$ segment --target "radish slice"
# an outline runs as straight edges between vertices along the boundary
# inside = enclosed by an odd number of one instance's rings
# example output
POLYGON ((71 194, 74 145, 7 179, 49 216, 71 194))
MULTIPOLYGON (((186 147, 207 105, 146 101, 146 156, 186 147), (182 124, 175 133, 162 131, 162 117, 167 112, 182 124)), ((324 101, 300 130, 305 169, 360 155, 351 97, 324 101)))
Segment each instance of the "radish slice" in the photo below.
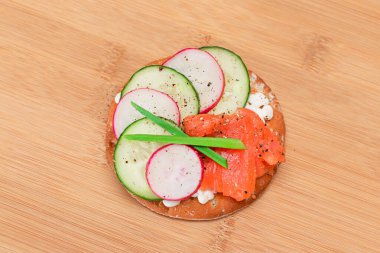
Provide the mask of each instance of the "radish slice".
POLYGON ((193 84, 199 96, 200 102, 200 113, 205 113, 211 110, 218 103, 222 96, 225 84, 223 71, 213 56, 207 52, 193 48, 189 48, 179 51, 162 65, 170 67, 184 74, 193 84))
POLYGON ((202 161, 197 151, 191 147, 184 145, 169 144, 160 148, 154 152, 147 163, 146 174, 147 181, 151 189, 156 195, 165 200, 176 201, 185 199, 190 197, 199 189, 203 176, 203 166, 202 161))
POLYGON ((118 104, 114 114, 113 121, 113 127, 116 138, 118 138, 125 129, 132 123, 139 119, 145 117, 137 111, 131 104, 132 101, 137 103, 156 115, 172 121, 179 125, 180 123, 180 114, 178 106, 176 102, 168 95, 159 91, 151 89, 146 88, 142 88, 133 90, 125 94, 118 104))

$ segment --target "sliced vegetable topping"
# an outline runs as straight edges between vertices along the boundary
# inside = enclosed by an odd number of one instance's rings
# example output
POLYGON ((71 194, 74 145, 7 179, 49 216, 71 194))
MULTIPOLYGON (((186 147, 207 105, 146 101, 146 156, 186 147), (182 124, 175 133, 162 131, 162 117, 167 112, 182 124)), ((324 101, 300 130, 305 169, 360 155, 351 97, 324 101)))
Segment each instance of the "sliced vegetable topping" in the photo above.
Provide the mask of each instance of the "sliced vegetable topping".
MULTIPOLYGON (((128 127, 126 129, 119 138, 114 151, 114 166, 118 177, 122 184, 132 193, 144 199, 151 200, 157 200, 161 199, 151 191, 145 176, 147 162, 153 152, 154 152, 164 144, 153 142, 146 142, 134 141, 123 138, 124 135, 133 134, 144 134, 151 133, 149 134, 169 135, 169 133, 148 119, 144 118, 133 123, 128 127)), ((176 124, 166 121, 170 124, 176 124)))
POLYGON ((180 125, 180 114, 178 106, 172 98, 166 94, 159 91, 154 90, 146 88, 140 88, 126 93, 118 104, 114 114, 113 120, 113 124, 114 132, 117 139, 125 128, 135 121, 144 117, 131 105, 131 101, 133 101, 143 105, 146 108, 154 114, 174 122, 180 125))
POLYGON ((243 108, 247 102, 250 91, 250 81, 248 72, 246 67, 240 56, 229 50, 221 47, 211 46, 207 46, 200 49, 211 54, 217 61, 221 67, 223 71, 225 78, 225 87, 223 95, 220 101, 209 113, 216 114, 220 114, 222 113, 231 114, 236 112, 237 108, 243 108))
POLYGON ((121 94, 123 96, 130 91, 140 88, 148 88, 157 90, 167 94, 174 99, 174 101, 178 104, 181 116, 183 118, 189 115, 194 115, 199 113, 199 102, 198 95, 189 79, 188 79, 182 74, 171 68, 159 65, 153 65, 151 66, 144 67, 134 73, 128 82, 124 87, 121 94))
POLYGON ((148 183, 151 189, 156 195, 165 200, 172 200, 170 201, 182 200, 191 197, 198 189, 201 183, 203 172, 203 166, 201 158, 196 150, 188 146, 183 145, 169 144, 158 149, 150 158, 147 165, 146 176, 148 183))
POLYGON ((200 146, 216 147, 230 149, 247 149, 244 145, 239 139, 227 138, 200 137, 176 136, 159 135, 143 134, 137 134, 133 135, 124 135, 123 138, 130 140, 134 140, 150 142, 170 143, 175 144, 180 144, 200 146))
POLYGON ((198 93, 200 101, 200 112, 205 113, 211 110, 219 101, 223 93, 224 87, 224 77, 223 72, 216 60, 207 52, 194 48, 188 48, 180 51, 166 61, 163 65, 175 69, 183 74, 190 79, 198 93))
MULTIPOLYGON (((140 106, 133 102, 131 102, 132 106, 143 115, 170 133, 174 135, 181 136, 189 136, 183 132, 179 127, 175 126, 160 118, 151 113, 140 106)), ((220 165, 225 168, 228 168, 227 160, 214 151, 209 148, 205 147, 198 146, 194 146, 195 149, 207 156, 214 161, 220 165)))

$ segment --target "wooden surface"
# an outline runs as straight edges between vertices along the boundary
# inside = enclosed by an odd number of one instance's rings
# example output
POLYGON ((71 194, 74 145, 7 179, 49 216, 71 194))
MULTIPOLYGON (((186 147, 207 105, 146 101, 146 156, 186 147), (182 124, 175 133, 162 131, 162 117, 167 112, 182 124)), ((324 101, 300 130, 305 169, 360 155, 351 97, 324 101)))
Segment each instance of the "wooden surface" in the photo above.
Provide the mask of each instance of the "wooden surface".
POLYGON ((2 0, 0 4, 0 243, 0 252, 376 252, 380 252, 380 133, 380 2, 376 0, 355 1, 236 1, 231 6, 228 1, 161 1, 68 1, 2 0), (167 56, 184 47, 196 47, 203 45, 218 45, 228 47, 241 55, 249 67, 266 80, 280 99, 287 124, 287 162, 281 168, 262 198, 246 209, 228 218, 210 222, 184 222, 159 216, 140 206, 131 199, 114 174, 106 165, 104 147, 105 122, 109 104, 118 89, 134 71, 147 62, 167 56))

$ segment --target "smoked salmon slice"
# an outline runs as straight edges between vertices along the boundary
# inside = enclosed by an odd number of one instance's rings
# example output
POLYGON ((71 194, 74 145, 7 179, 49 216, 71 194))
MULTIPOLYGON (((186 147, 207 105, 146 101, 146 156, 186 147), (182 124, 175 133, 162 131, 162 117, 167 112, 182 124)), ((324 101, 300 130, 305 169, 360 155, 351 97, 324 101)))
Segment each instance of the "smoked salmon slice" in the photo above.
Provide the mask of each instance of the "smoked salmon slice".
POLYGON ((238 201, 244 200, 253 194, 255 187, 256 178, 266 173, 267 170, 274 167, 278 162, 284 161, 284 150, 277 138, 264 124, 257 114, 247 109, 241 108, 235 114, 229 115, 218 115, 202 114, 186 117, 184 120, 184 131, 191 136, 196 136, 200 137, 205 136, 239 138, 247 148, 246 150, 238 150, 215 148, 215 151, 227 159, 229 168, 225 169, 207 157, 204 158, 204 175, 201 187, 202 190, 211 190, 233 198, 238 201))

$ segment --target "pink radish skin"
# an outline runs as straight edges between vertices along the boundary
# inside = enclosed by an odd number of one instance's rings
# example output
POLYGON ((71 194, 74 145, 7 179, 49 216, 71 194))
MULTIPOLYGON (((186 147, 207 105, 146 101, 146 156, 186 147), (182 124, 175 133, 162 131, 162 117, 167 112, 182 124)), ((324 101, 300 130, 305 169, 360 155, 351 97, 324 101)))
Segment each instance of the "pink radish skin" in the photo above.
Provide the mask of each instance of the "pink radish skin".
POLYGON ((225 81, 224 74, 220 66, 213 56, 207 52, 196 48, 186 48, 178 52, 163 63, 162 65, 170 67, 175 69, 188 77, 193 84, 198 93, 200 101, 200 113, 206 113, 216 106, 220 100, 223 94, 225 86, 225 81))
POLYGON ((132 101, 137 103, 153 113, 158 116, 171 120, 179 125, 181 120, 179 108, 176 102, 167 94, 153 89, 145 88, 139 88, 141 89, 136 89, 129 92, 124 95, 119 102, 113 116, 113 130, 116 138, 118 138, 125 129, 127 127, 132 123, 139 119, 143 118, 144 116, 140 114, 137 110, 132 107, 131 103, 132 101))
POLYGON ((199 190, 203 177, 203 162, 198 152, 190 146, 174 144, 168 144, 160 148, 153 153, 148 161, 146 169, 146 178, 149 186, 154 193, 155 194, 164 200, 175 201, 183 200, 189 198, 199 190))

